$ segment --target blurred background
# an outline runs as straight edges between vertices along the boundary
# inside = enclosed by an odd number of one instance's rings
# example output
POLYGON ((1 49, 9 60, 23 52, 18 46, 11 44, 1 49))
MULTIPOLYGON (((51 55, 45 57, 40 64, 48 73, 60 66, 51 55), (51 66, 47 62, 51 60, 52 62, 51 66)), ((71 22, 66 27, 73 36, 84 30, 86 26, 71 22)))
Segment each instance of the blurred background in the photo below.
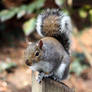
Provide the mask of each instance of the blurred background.
POLYGON ((41 38, 40 37, 36 32, 35 27, 37 15, 43 10, 47 8, 59 8, 65 12, 70 15, 73 24, 72 41, 72 46, 71 44, 72 54, 71 61, 70 74, 69 79, 64 81, 67 85, 73 88, 75 88, 76 92, 92 92, 92 40, 92 1, 90 0, 0 0, 0 92, 31 92, 31 70, 30 70, 25 66, 24 61, 24 49, 25 51, 27 45, 25 41, 26 37, 29 37, 29 40, 32 41, 36 41, 41 38))

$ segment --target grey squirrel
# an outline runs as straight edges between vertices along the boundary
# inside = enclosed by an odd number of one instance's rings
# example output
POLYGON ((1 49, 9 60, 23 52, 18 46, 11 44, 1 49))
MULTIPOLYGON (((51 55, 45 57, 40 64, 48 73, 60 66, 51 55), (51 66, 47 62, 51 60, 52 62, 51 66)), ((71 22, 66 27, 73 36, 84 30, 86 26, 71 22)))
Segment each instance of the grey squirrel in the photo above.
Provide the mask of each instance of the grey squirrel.
POLYGON ((68 15, 66 15, 62 12, 56 9, 47 9, 47 10, 40 14, 37 19, 37 28, 36 26, 37 32, 44 37, 40 40, 39 41, 30 43, 27 48, 25 52, 25 62, 29 67, 30 68, 34 71, 38 71, 39 73, 38 78, 37 76, 37 81, 40 82, 43 78, 48 77, 50 77, 54 79, 55 80, 60 81, 66 78, 68 74, 70 62, 70 34, 72 29, 71 22, 71 21, 68 15))

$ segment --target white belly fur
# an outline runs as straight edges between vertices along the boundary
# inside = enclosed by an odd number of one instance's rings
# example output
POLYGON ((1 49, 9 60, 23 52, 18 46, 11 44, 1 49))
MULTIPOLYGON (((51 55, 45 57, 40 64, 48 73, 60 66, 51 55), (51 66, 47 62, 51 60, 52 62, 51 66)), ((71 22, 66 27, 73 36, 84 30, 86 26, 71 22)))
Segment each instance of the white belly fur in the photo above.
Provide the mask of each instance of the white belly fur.
POLYGON ((67 64, 63 63, 61 63, 61 64, 57 70, 56 69, 55 76, 56 76, 60 79, 62 79, 64 72, 67 66, 67 64))

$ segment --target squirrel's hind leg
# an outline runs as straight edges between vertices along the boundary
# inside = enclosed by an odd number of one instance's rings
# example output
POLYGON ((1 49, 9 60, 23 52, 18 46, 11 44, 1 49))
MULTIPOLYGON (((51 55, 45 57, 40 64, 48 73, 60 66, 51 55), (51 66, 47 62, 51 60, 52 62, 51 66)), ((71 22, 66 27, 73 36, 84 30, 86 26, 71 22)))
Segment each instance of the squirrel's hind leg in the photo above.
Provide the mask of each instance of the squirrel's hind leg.
POLYGON ((58 69, 55 73, 56 74, 52 76, 53 79, 59 82, 67 78, 69 71, 69 65, 65 64, 67 63, 62 63, 58 69))
POLYGON ((66 68, 63 74, 60 75, 63 75, 59 77, 59 76, 54 75, 50 77, 52 79, 58 82, 60 82, 65 79, 67 79, 69 72, 69 67, 66 67, 66 68))

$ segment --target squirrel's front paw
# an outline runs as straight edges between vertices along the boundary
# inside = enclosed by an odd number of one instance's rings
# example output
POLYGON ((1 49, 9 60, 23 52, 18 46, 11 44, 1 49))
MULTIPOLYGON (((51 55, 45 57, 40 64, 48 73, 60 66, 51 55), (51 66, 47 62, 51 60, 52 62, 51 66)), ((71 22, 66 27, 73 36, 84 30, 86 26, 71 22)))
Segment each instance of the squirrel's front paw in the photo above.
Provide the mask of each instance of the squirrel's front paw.
POLYGON ((37 82, 40 83, 41 83, 42 80, 45 75, 42 71, 41 74, 40 72, 36 78, 37 82))
POLYGON ((53 76, 53 72, 49 74, 45 74, 45 76, 43 77, 47 78, 53 76))

